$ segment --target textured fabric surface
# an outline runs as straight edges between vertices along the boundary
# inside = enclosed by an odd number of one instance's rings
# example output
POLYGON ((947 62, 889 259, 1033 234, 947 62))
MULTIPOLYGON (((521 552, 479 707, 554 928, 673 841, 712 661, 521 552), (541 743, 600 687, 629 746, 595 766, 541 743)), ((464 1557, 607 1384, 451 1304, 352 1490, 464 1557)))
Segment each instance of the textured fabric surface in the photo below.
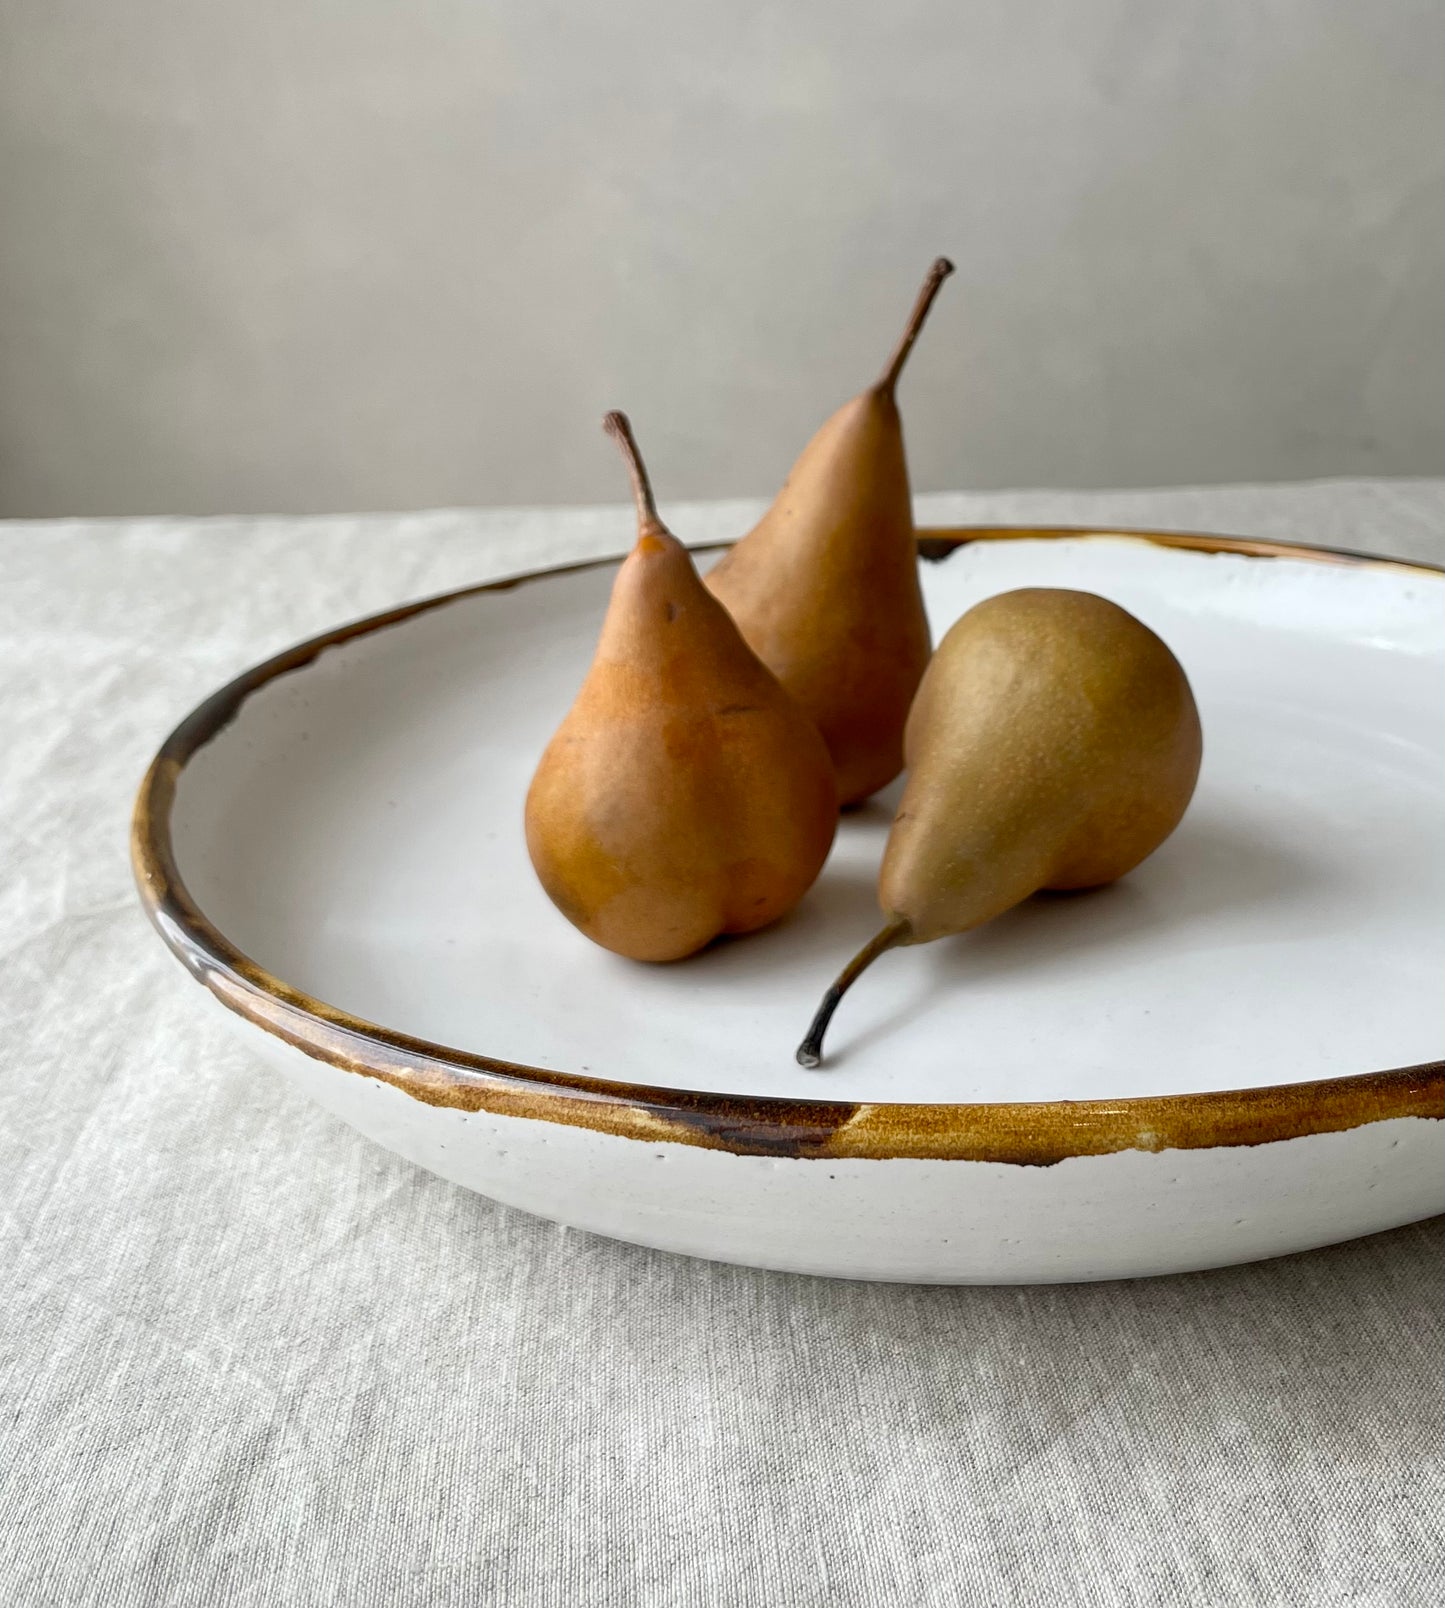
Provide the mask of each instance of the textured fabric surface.
MULTIPOLYGON (((293 639, 400 599, 627 544, 631 520, 621 509, 307 520, 70 522, 0 525, 0 1600, 7 1608, 163 1605, 881 1605, 1436 1605, 1445 1600, 1442 1220, 1270 1264, 1129 1284, 1006 1290, 872 1286, 746 1271, 619 1245, 517 1214, 424 1175, 311 1108, 233 1045, 141 919, 125 860, 128 803, 150 753, 172 723, 218 682, 293 639)), ((1445 482, 924 499, 930 521, 1116 522, 1244 531, 1445 560, 1445 482)), ((676 528, 698 540, 737 532, 750 507, 674 509, 676 528)))

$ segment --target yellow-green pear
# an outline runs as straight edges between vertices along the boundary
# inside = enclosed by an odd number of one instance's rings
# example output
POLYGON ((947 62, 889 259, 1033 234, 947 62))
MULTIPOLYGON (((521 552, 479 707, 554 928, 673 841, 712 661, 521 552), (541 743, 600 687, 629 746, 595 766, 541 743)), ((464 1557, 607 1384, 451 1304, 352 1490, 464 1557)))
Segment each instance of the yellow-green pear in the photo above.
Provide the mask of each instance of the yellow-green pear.
POLYGON ((979 926, 1043 889, 1082 889, 1114 881, 1136 866, 1169 836, 1185 812, 1195 786, 1203 748, 1199 718, 1186 674, 1163 640, 1126 610, 1100 596, 1072 590, 1029 588, 993 596, 965 613, 947 633, 929 665, 910 713, 905 734, 909 777, 888 838, 878 884, 885 925, 830 987, 796 1058, 804 1067, 820 1065, 823 1035, 839 999, 868 965, 889 948, 925 943, 979 926))

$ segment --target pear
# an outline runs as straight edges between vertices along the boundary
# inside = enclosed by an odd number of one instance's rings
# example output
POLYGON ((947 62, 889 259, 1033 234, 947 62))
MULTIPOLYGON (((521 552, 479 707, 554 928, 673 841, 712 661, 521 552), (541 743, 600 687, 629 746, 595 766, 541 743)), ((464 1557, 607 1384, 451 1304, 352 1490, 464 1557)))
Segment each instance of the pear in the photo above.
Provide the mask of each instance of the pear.
POLYGON ((707 586, 729 609, 745 638, 818 726, 832 755, 843 805, 856 804, 890 782, 903 766, 903 731, 909 707, 929 658, 931 641, 919 583, 916 540, 901 420, 894 392, 899 376, 951 263, 942 257, 933 264, 896 350, 879 380, 829 418, 803 450, 774 503, 758 524, 707 574, 707 586))
POLYGON ((619 442, 632 476, 639 528, 637 542, 617 575, 593 664, 572 707, 541 757, 525 805, 528 852, 545 892, 578 930, 607 949, 638 960, 667 961, 693 954, 720 934, 752 932, 784 915, 811 886, 826 859, 836 830, 838 805, 831 763, 819 732, 745 643, 726 611, 702 584, 689 552, 660 522, 647 476, 625 415, 611 413, 604 426, 619 442))
POLYGON ((1098 595, 1070 590, 1031 588, 996 595, 966 612, 947 633, 928 668, 907 721, 906 742, 909 776, 886 845, 877 892, 886 924, 830 987, 796 1058, 805 1067, 820 1065, 823 1036, 841 996, 877 957, 893 947, 925 943, 977 927, 1041 890, 1083 889, 1114 881, 1139 864, 1171 834, 1185 812, 1195 786, 1203 748, 1199 718, 1186 674, 1162 640, 1126 610, 1098 595))

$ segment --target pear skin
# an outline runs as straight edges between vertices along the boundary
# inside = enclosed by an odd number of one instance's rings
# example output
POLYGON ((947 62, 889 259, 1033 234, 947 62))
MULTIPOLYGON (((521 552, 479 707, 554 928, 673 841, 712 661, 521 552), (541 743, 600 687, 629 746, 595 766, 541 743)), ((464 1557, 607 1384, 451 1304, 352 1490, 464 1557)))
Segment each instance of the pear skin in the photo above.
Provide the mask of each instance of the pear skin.
POLYGON ((921 684, 906 727, 908 781, 887 842, 879 879, 879 900, 886 924, 831 988, 797 1057, 802 1065, 819 1065, 823 1034, 837 1002, 866 967, 887 949, 926 942, 981 926, 1041 890, 1083 889, 1111 882, 1133 869, 1173 833, 1193 796, 1203 744, 1196 706, 1185 672, 1162 640, 1123 608, 1091 593, 1034 587, 994 596, 968 611, 944 637, 921 684))
POLYGON ((951 263, 940 257, 931 270, 897 349, 880 379, 828 419, 802 451, 780 493, 760 522, 710 571, 705 584, 727 607, 749 644, 819 727, 834 761, 842 804, 858 803, 891 781, 903 767, 903 731, 909 707, 929 659, 931 640, 919 583, 916 539, 901 419, 895 396, 897 380, 951 263))
POLYGON ((575 702, 542 755, 524 810, 528 850, 541 884, 558 909, 589 938, 611 951, 637 960, 666 961, 689 956, 723 933, 740 934, 768 925, 792 908, 816 879, 835 837, 838 803, 831 762, 819 732, 745 643, 726 611, 703 585, 686 548, 661 524, 626 418, 612 413, 606 427, 619 440, 632 472, 639 513, 639 539, 618 573, 593 664, 575 702))

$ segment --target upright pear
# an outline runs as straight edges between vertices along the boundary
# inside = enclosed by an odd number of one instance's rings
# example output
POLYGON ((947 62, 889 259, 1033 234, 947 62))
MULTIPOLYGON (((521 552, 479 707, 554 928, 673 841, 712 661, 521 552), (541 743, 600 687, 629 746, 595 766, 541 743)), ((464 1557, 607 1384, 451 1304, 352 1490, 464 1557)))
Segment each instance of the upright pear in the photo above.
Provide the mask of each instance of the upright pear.
POLYGON ((688 956, 722 933, 747 933, 784 915, 810 887, 826 859, 837 826, 837 793, 828 753, 815 727, 748 647, 724 608, 704 587, 687 550, 662 524, 627 419, 613 412, 604 427, 618 440, 632 476, 639 526, 637 542, 618 573, 593 664, 574 704, 544 752, 528 793, 524 818, 529 853, 542 886, 562 913, 587 936, 609 950, 638 960, 665 961, 688 956))
POLYGON ((1172 833, 1191 799, 1201 762, 1202 740, 1196 705, 1184 670, 1161 639, 1122 607, 1088 592, 1039 588, 1008 592, 979 603, 954 624, 935 653, 910 713, 906 734, 909 777, 886 846, 878 887, 885 925, 829 989, 796 1059, 806 1067, 820 1064, 823 1035, 840 998, 868 965, 889 948, 924 943, 979 926, 1043 889, 1083 889, 1116 880, 1141 862, 1172 833))
POLYGON ((941 257, 929 272, 899 345, 878 381, 829 417, 802 452, 775 501, 759 523, 708 573, 707 586, 726 605, 748 642, 814 721, 829 747, 843 805, 860 802, 892 780, 903 767, 903 727, 932 645, 920 588, 909 479, 895 385, 942 282, 954 269, 941 257))

